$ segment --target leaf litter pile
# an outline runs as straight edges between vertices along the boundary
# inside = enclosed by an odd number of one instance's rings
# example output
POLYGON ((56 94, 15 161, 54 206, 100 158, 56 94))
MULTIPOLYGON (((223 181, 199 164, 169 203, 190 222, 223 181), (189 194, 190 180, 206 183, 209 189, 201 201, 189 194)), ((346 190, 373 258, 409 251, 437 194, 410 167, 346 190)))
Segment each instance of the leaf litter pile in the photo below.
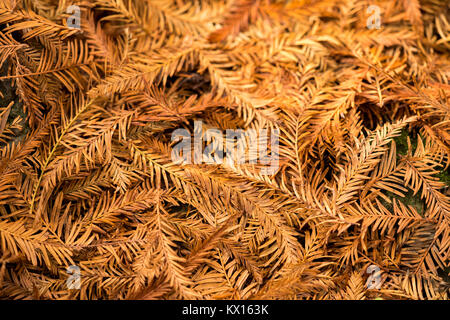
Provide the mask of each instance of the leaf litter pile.
POLYGON ((0 298, 7 299, 449 299, 450 213, 449 170, 450 130, 450 3, 446 0, 305 0, 301 1, 259 0, 0 0, 0 61, 2 65, 0 119, 0 298), (264 158, 278 159, 274 171, 266 173, 267 162, 256 158, 252 143, 242 144, 252 161, 175 162, 173 133, 180 129, 201 137, 202 147, 236 142, 204 136, 213 128, 224 137, 227 130, 277 133, 278 145, 269 143, 264 158))

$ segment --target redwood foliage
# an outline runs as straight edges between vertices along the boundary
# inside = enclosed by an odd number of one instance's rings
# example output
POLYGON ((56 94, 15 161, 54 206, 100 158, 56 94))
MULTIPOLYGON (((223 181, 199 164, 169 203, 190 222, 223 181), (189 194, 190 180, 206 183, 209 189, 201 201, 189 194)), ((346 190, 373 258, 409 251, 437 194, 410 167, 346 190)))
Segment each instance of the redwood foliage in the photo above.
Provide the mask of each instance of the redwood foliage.
POLYGON ((0 106, 0 297, 7 299, 375 299, 449 299, 450 199, 448 180, 450 141, 450 3, 446 0, 95 0, 0 0, 0 62, 6 71, 0 80, 11 83, 24 111, 17 115, 14 97, 0 106), (279 168, 273 175, 262 175, 260 164, 183 164, 172 161, 172 131, 183 127, 193 133, 195 120, 201 120, 205 129, 278 129, 280 133, 279 168), (377 4, 381 13, 381 29, 367 29, 368 7, 377 4), (68 266, 78 266, 81 271, 81 288, 67 289, 68 266), (81 7, 80 29, 67 25, 70 4, 81 7), (366 286, 371 264, 381 269, 380 288, 366 286))

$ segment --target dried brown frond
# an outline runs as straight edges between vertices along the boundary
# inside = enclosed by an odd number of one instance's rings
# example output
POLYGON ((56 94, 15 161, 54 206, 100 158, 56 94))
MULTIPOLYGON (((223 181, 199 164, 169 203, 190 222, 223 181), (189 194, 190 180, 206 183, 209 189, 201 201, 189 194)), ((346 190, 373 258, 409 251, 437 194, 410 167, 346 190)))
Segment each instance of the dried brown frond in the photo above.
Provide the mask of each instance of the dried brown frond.
POLYGON ((194 0, 94 0, 90 1, 0 0, 0 298, 5 299, 418 299, 448 299, 450 243, 450 3, 445 0, 194 0), (80 271, 80 289, 68 286, 74 270, 80 271), (181 152, 183 160, 174 157, 182 137, 191 144, 181 152), (369 9, 374 4, 380 13, 380 29, 369 9), (235 148, 246 155, 239 159, 223 148, 235 148), (79 9, 79 22, 70 7, 79 9))

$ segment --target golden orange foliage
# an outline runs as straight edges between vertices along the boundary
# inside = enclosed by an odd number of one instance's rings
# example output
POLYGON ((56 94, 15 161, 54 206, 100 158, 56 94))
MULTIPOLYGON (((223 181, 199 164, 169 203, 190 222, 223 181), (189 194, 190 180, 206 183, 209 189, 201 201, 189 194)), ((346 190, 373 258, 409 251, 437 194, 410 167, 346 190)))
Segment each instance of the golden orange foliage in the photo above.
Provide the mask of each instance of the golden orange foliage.
POLYGON ((17 98, 4 99, 0 112, 0 297, 7 299, 376 299, 449 299, 450 203, 448 176, 450 141, 450 3, 446 0, 94 0, 0 0, 0 62, 6 71, 0 80, 12 83, 17 98), (171 160, 171 132, 182 127, 192 132, 195 120, 201 120, 205 129, 278 129, 280 133, 280 166, 273 175, 262 175, 257 164, 180 164, 171 160), (68 266, 81 268, 81 289, 67 288, 68 266), (371 5, 380 7, 381 29, 367 28, 371 5), (380 288, 367 286, 369 265, 381 269, 380 288), (81 8, 80 29, 67 24, 71 4, 81 8), (19 102, 23 107, 22 115, 13 112, 19 102))

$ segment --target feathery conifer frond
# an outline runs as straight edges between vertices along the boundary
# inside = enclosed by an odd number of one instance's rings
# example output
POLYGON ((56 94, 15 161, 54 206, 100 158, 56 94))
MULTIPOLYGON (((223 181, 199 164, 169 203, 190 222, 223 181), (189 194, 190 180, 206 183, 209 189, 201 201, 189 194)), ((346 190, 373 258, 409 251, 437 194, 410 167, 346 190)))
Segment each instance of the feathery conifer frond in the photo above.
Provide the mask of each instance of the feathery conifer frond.
POLYGON ((450 165, 450 36, 449 3, 444 0, 348 0, 96 0, 90 1, 0 0, 0 299, 18 299, 444 299, 449 299, 450 215, 449 169, 450 165), (69 289, 70 270, 80 271, 80 289, 69 289), (379 6, 381 27, 367 9, 372 5, 379 6))

